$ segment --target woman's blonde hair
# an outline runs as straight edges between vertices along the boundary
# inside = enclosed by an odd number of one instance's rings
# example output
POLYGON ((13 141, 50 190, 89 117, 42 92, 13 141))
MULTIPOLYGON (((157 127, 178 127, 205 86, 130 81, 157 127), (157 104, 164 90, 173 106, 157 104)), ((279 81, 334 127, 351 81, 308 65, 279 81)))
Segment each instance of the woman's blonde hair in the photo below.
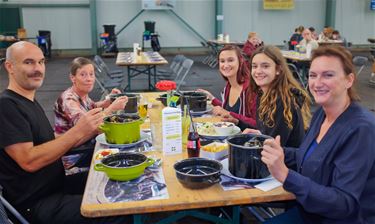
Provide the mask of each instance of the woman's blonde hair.
MULTIPOLYGON (((267 126, 272 127, 275 125, 276 102, 278 97, 280 97, 284 109, 283 113, 284 119, 289 129, 293 129, 293 117, 290 105, 294 104, 295 107, 299 107, 301 110, 305 130, 307 130, 311 118, 310 107, 311 100, 309 95, 305 89, 299 84, 293 76, 281 52, 277 47, 268 45, 258 48, 253 54, 251 60, 258 54, 263 53, 273 61, 275 62, 277 72, 279 73, 271 83, 268 91, 261 96, 259 106, 257 109, 259 117, 267 126), (300 95, 299 99, 295 95, 300 95), (298 100, 302 100, 304 102, 299 102, 298 100)), ((260 87, 256 85, 255 81, 251 78, 249 87, 259 93, 261 91, 260 87)))
POLYGON ((249 32, 248 35, 248 39, 253 38, 251 37, 256 37, 257 35, 257 33, 255 32, 249 32))

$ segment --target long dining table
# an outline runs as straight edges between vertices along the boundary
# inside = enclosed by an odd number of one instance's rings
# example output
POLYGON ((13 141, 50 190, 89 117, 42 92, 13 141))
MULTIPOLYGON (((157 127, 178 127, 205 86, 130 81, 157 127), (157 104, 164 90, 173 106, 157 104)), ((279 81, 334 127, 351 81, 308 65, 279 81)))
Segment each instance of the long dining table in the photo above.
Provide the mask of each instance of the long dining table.
POLYGON ((154 90, 155 88, 154 86, 156 82, 157 70, 157 66, 164 65, 168 64, 168 62, 160 53, 156 52, 140 52, 140 55, 137 55, 132 52, 121 52, 117 54, 116 63, 117 66, 123 66, 127 67, 127 77, 128 83, 124 90, 132 90, 131 83, 132 79, 142 74, 148 75, 148 90, 154 90), (153 76, 153 82, 151 81, 153 76))
MULTIPOLYGON (((233 206, 233 215, 230 221, 222 221, 220 218, 212 219, 221 223, 239 223, 240 213, 240 205, 256 204, 257 203, 278 201, 291 200, 295 198, 293 194, 286 191, 281 187, 265 192, 255 188, 251 189, 247 189, 224 191, 219 183, 205 189, 194 190, 183 187, 177 179, 173 166, 175 162, 187 158, 187 153, 185 149, 181 154, 169 155, 163 155, 161 145, 161 111, 164 106, 160 102, 155 100, 161 93, 159 92, 140 93, 153 106, 148 110, 149 121, 144 123, 140 128, 154 130, 153 142, 155 150, 144 153, 149 156, 162 158, 162 168, 169 197, 164 199, 133 201, 110 203, 102 203, 97 200, 99 188, 103 181, 108 181, 108 177, 102 172, 95 171, 93 167, 95 162, 94 158, 91 165, 81 206, 81 214, 86 217, 98 217, 134 214, 134 224, 142 224, 143 217, 148 213, 172 211, 179 212, 180 216, 189 215, 193 214, 188 212, 192 209, 206 208, 224 206, 233 206)), ((200 117, 193 120, 198 122, 211 121, 215 122, 221 119, 217 117, 200 117)), ((95 150, 96 151, 105 147, 97 143, 95 150)))

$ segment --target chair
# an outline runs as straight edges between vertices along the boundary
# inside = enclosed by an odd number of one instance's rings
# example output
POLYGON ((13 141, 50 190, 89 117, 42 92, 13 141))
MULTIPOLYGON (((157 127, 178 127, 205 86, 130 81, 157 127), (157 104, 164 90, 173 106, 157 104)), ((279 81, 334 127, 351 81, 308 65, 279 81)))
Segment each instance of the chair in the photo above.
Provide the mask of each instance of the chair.
POLYGON ((369 38, 368 41, 369 42, 373 45, 370 46, 370 52, 372 56, 371 58, 372 64, 372 72, 369 80, 369 84, 373 87, 375 86, 375 39, 373 38, 369 38))
MULTIPOLYGON (((266 202, 265 205, 260 205, 248 206, 243 209, 245 209, 257 220, 261 223, 264 224, 302 224, 303 222, 302 218, 297 207, 294 205, 293 207, 289 207, 282 203, 280 204, 276 202, 275 207, 270 204, 273 207, 267 207, 270 205, 266 202), (283 212, 278 214, 275 213, 272 208, 278 208, 283 210, 283 212)), ((245 213, 245 210, 241 212, 245 213)))
MULTIPOLYGON (((210 52, 206 57, 203 58, 202 62, 203 64, 207 64, 209 61, 211 57, 211 56, 210 52)), ((202 46, 203 47, 210 51, 208 44, 202 41, 200 42, 202 46)))
POLYGON ((0 200, 0 223, 9 223, 9 219, 7 215, 4 207, 2 202, 0 200))
POLYGON ((219 52, 218 51, 218 50, 214 44, 209 42, 207 42, 207 44, 211 51, 210 52, 210 56, 207 63, 211 68, 217 67, 216 66, 218 63, 217 57, 219 52))
POLYGON ((11 213, 13 217, 17 219, 21 224, 29 224, 29 222, 12 206, 2 195, 2 187, 0 184, 0 223, 9 224, 13 223, 9 218, 6 212, 7 211, 11 213))
POLYGON ((107 73, 101 67, 97 66, 95 66, 95 74, 96 78, 95 80, 101 90, 102 94, 102 97, 110 93, 113 88, 118 88, 123 89, 122 86, 124 82, 124 76, 117 78, 113 78, 107 75, 107 73))
POLYGON ((37 36, 38 42, 38 46, 42 49, 43 53, 43 54, 49 58, 51 58, 51 48, 52 44, 51 37, 51 31, 45 30, 39 30, 38 33, 38 38, 37 36))
POLYGON ((283 213, 272 217, 262 222, 264 224, 291 224, 289 223, 298 224, 302 224, 304 223, 300 214, 299 213, 298 209, 295 207, 288 210, 283 213))
POLYGON ((105 72, 110 78, 118 78, 123 76, 123 71, 121 69, 115 70, 110 70, 106 64, 103 60, 99 55, 95 55, 94 60, 95 65, 105 72))
POLYGON ((287 64, 294 77, 298 82, 299 80, 299 82, 303 88, 307 88, 307 81, 305 81, 303 76, 302 75, 302 74, 296 66, 292 63, 289 63, 287 64))
POLYGON ((188 58, 186 58, 183 62, 181 67, 177 73, 176 77, 174 81, 176 82, 177 86, 177 88, 175 89, 179 90, 180 86, 183 84, 184 80, 188 74, 194 62, 194 61, 188 58), (180 75, 182 77, 179 79, 180 75))
POLYGON ((367 62, 368 62, 368 58, 363 56, 355 56, 353 59, 353 64, 357 66, 360 66, 360 68, 357 73, 357 76, 359 76, 363 69, 365 67, 367 62))
POLYGON ((188 58, 185 58, 183 62, 182 61, 181 66, 176 73, 176 75, 174 79, 173 80, 176 84, 177 85, 176 90, 178 91, 180 87, 184 82, 184 80, 188 74, 190 70, 192 65, 193 65, 194 61, 188 58))
POLYGON ((176 75, 177 71, 179 70, 181 66, 183 61, 185 60, 185 56, 183 55, 176 55, 173 59, 171 63, 170 64, 169 68, 164 70, 158 70, 156 75, 159 77, 165 77, 163 78, 169 77, 173 77, 171 76, 176 75))

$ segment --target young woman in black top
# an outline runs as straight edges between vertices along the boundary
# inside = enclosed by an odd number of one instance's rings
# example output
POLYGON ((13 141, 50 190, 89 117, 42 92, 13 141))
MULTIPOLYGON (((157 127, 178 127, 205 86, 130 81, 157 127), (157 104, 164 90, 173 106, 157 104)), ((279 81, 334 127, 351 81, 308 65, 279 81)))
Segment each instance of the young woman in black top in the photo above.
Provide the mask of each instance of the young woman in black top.
MULTIPOLYGON (((257 94, 257 130, 253 129, 246 129, 243 133, 260 133, 274 137, 281 135, 281 145, 287 146, 298 147, 301 142, 304 135, 304 130, 307 129, 310 118, 310 98, 308 94, 298 83, 294 78, 289 70, 286 62, 278 48, 274 46, 264 46, 255 51, 251 59, 251 72, 250 87, 256 91, 248 94, 257 94)), ((254 98, 249 95, 248 99, 254 98)))

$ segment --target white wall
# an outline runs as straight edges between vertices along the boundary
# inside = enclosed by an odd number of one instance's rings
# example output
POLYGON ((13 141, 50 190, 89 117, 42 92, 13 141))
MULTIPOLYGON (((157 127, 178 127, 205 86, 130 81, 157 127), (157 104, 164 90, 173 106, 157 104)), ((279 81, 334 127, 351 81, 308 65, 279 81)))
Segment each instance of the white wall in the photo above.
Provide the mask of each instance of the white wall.
POLYGON ((24 28, 26 28, 28 36, 35 36, 38 34, 38 30, 51 30, 52 49, 84 49, 91 48, 91 35, 90 16, 88 8, 23 8, 22 11, 24 28))
POLYGON ((232 40, 246 40, 248 32, 252 31, 256 32, 261 36, 265 43, 271 44, 282 45, 283 40, 288 40, 294 31, 294 29, 300 25, 307 27, 313 26, 318 31, 322 29, 324 24, 325 8, 325 0, 295 0, 295 8, 291 10, 263 10, 263 0, 224 0, 224 20, 223 31, 229 33, 232 40))
MULTIPOLYGON (((312 26, 316 28, 317 32, 321 31, 324 25, 326 0, 295 0, 295 8, 291 10, 263 10, 263 0, 223 0, 223 12, 224 16, 223 31, 229 33, 232 40, 245 40, 249 31, 255 31, 259 33, 266 43, 279 45, 291 35, 295 27, 302 25, 306 27, 312 26)), ((43 29, 52 30, 53 49, 78 49, 91 48, 90 19, 89 8, 23 8, 23 23, 29 35, 36 35, 37 30, 43 29)), ((131 47, 134 42, 141 43, 145 20, 156 20, 156 30, 161 35, 160 42, 162 47, 201 47, 199 38, 174 16, 167 11, 145 11, 118 36, 118 48, 131 47)), ((355 44, 367 44, 367 37, 375 37, 375 11, 369 11, 370 0, 336 0, 336 27, 347 39, 355 44)), ((214 39, 215 25, 215 0, 176 0, 176 7, 175 12, 206 39, 214 39)), ((97 0, 97 26, 98 34, 104 31, 102 24, 115 24, 117 32, 141 10, 141 0, 97 0)), ((25 1, 15 0, 9 0, 9 3, 42 3, 46 4, 63 3, 88 3, 88 0, 74 0, 70 1, 52 0, 25 1)), ((146 42, 146 46, 150 46, 150 42, 146 42)))
MULTIPOLYGON (((171 13, 163 10, 149 10, 144 12, 131 23, 118 37, 118 47, 130 47, 135 42, 141 43, 144 30, 144 21, 151 20, 156 22, 155 29, 160 35, 159 41, 162 47, 183 47, 200 46, 200 39, 171 13)), ((185 1, 176 1, 175 12, 201 35, 206 38, 210 38, 214 36, 214 20, 215 16, 213 0, 185 1)), ((104 32, 102 25, 107 24, 115 24, 117 32, 141 11, 141 0, 128 0, 124 1, 112 0, 97 0, 97 16, 98 32, 104 32)), ((146 42, 144 46, 150 46, 150 42, 146 42)))
POLYGON ((349 41, 355 44, 368 44, 367 39, 370 37, 375 38, 375 10, 373 11, 370 10, 370 0, 341 0, 337 1, 336 16, 336 27, 345 38, 349 41))

